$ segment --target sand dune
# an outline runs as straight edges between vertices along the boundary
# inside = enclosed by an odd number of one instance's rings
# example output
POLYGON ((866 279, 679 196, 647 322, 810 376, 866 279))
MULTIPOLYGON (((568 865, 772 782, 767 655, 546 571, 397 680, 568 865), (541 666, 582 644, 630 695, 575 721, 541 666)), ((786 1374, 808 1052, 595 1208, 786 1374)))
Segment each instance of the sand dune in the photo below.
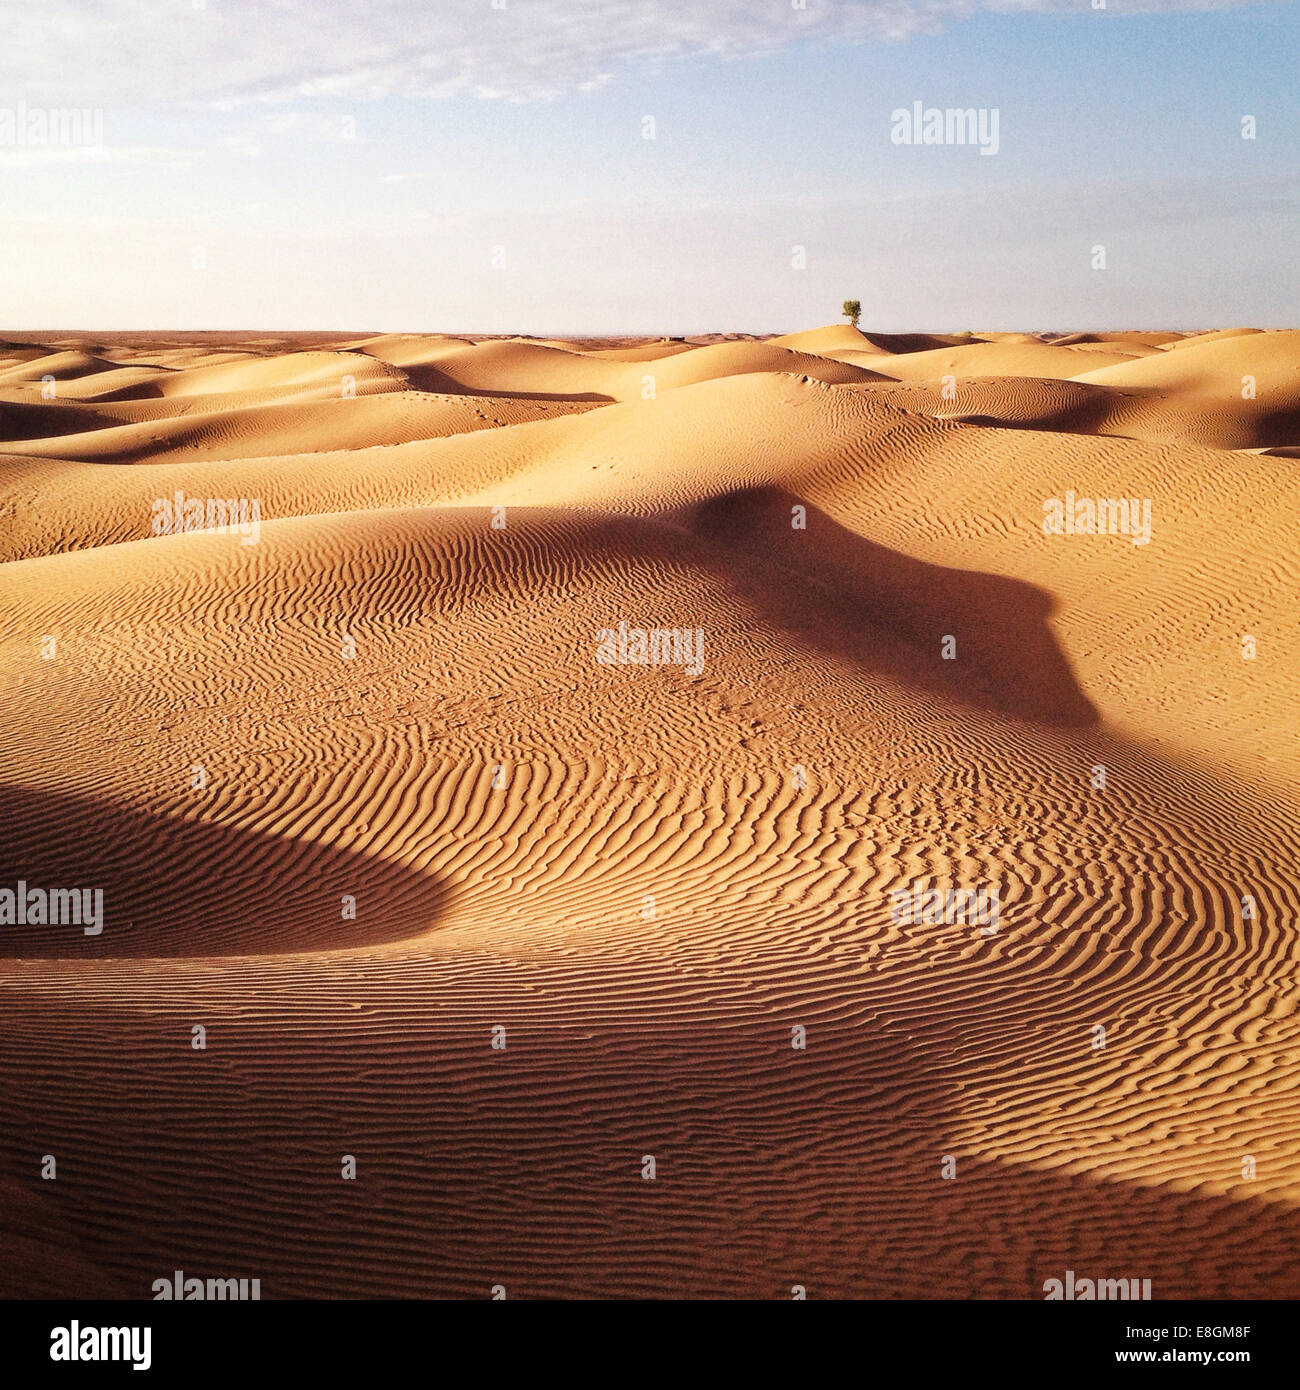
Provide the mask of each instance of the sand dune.
POLYGON ((1186 346, 1201 346, 1208 343, 1257 334, 1260 330, 1249 328, 1232 328, 1187 335, 1161 345, 1163 348, 1170 349, 1186 346))
POLYGON ((1295 438, 1299 421, 1294 394, 1284 388, 1247 400, 1225 388, 1216 396, 1179 391, 1138 390, 1093 381, 1091 376, 1074 380, 992 377, 900 385, 886 397, 901 408, 919 410, 943 420, 992 427, 1129 438, 1164 444, 1192 443, 1220 449, 1271 449, 1269 441, 1295 438))
POLYGON ((1051 342, 1056 346, 1091 345, 1105 346, 1112 344, 1119 346, 1158 347, 1171 346, 1185 339, 1177 333, 1113 332, 1092 332, 1053 336, 1051 342))
POLYGON ((115 364, 86 352, 76 351, 57 351, 38 353, 28 351, 21 354, 15 364, 0 370, 0 386, 39 383, 47 380, 66 383, 94 374, 113 371, 115 364))
POLYGON ((1207 335, 1178 344, 1179 349, 1081 374, 1075 380, 1113 389, 1127 400, 1138 399, 1137 417, 1152 422, 1143 433, 1158 426, 1166 437, 1190 437, 1227 448, 1245 448, 1293 444, 1300 435, 1300 332, 1275 332, 1264 334, 1207 335))
POLYGON ((117 424, 102 416, 87 421, 63 408, 0 404, 0 434, 14 432, 13 440, 0 440, 0 454, 108 463, 261 458, 364 449, 461 434, 577 412, 586 408, 582 403, 436 395, 411 391, 345 399, 319 399, 298 403, 242 406, 231 404, 208 410, 190 407, 175 416, 152 411, 148 419, 117 424), (32 435, 43 424, 50 438, 32 435))
POLYGON ((830 383, 872 380, 874 375, 855 366, 769 344, 731 343, 713 344, 651 360, 654 372, 643 371, 644 362, 636 360, 621 362, 526 342, 491 342, 439 355, 427 366, 406 365, 405 371, 413 386, 426 390, 566 399, 627 401, 713 379, 757 372, 781 372, 811 376, 830 383))
MULTIPOLYGON (((837 356, 841 353, 857 351, 895 355, 907 355, 949 347, 970 345, 971 335, 902 334, 866 333, 845 323, 823 328, 775 337, 770 342, 807 353, 837 356)), ((1027 335, 1015 335, 1017 340, 1031 341, 1027 335)), ((981 336, 974 341, 984 341, 981 336)))
POLYGON ((1176 391, 1241 400, 1242 376, 1253 375, 1262 391, 1281 390, 1296 392, 1300 369, 1297 353, 1300 348, 1300 331, 1220 337, 1207 334, 1207 341, 1187 340, 1177 345, 1180 350, 1154 354, 1138 360, 1087 371, 1077 379, 1133 389, 1176 391))
POLYGON ((961 379, 976 377, 1014 377, 1060 379, 1105 366, 1124 363, 1146 350, 1136 346, 1107 352, 1096 345, 1058 346, 1034 340, 1026 343, 979 342, 886 356, 869 352, 836 354, 845 360, 899 381, 938 381, 946 375, 961 379))
POLYGON ((1300 1028, 1296 1017, 1300 838, 1295 548, 1298 334, 882 335, 839 325, 764 341, 571 343, 419 337, 50 343, 0 372, 1 881, 102 888, 104 928, 4 925, 0 1152, 20 1191, 3 1223, 21 1286, 63 1295, 140 1297, 174 1267, 260 1277, 265 1297, 394 1296, 729 1296, 1032 1297, 1066 1268, 1152 1278, 1156 1298, 1300 1294, 1300 1028), (258 534, 152 533, 155 499, 256 500, 258 534), (997 890, 997 929, 898 915, 916 885, 997 890), (619 626, 689 632, 698 658, 652 665, 598 660, 602 632, 619 626), (1065 497, 1134 500, 1129 533, 1047 534, 1048 503, 1065 497), (29 1178, 45 1152, 60 1155, 57 1205, 29 1178))

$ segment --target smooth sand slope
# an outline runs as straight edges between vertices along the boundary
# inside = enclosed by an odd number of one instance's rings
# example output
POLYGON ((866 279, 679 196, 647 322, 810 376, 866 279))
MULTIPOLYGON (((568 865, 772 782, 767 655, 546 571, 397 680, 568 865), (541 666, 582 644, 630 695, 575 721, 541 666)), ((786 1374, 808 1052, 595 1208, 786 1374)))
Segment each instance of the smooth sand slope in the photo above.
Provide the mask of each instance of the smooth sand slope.
POLYGON ((455 337, 34 339, 14 331, 0 347, 1 885, 102 888, 105 927, 0 924, 0 1228, 4 1294, 142 1297, 172 1272, 262 1279, 263 1296, 656 1296, 1033 1298, 1062 1274, 1151 1278, 1155 1298, 1300 1294, 1297 678, 1297 477, 1293 450, 1300 333, 883 336, 840 325, 765 341, 566 343, 455 337), (891 894, 917 886, 998 891, 998 926, 899 918, 891 894), (177 495, 257 506, 257 532, 153 534, 154 502, 177 495), (689 631, 698 663, 601 663, 598 633, 620 624, 689 631), (1068 497, 1133 500, 1130 534, 1044 533, 1045 504, 1068 497))

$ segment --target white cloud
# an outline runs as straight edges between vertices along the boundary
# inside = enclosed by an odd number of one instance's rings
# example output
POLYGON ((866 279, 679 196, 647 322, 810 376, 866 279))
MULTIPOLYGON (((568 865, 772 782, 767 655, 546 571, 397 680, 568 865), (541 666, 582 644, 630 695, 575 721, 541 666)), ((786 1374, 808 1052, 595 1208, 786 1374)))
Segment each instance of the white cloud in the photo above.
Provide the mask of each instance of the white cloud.
MULTIPOLYGON (((1059 11, 1090 9, 1089 0, 813 0, 797 11, 789 0, 505 0, 505 9, 494 9, 487 0, 369 0, 365 5, 322 5, 319 0, 208 0, 198 9, 193 0, 45 0, 8 27, 0 54, 0 88, 53 104, 136 106, 175 101, 226 103, 308 96, 361 100, 391 94, 438 97, 466 94, 523 101, 602 87, 626 64, 704 53, 732 56, 775 50, 805 40, 861 41, 927 32, 985 9, 1059 11)), ((1225 8, 1240 0, 1108 0, 1108 14, 1225 8)))

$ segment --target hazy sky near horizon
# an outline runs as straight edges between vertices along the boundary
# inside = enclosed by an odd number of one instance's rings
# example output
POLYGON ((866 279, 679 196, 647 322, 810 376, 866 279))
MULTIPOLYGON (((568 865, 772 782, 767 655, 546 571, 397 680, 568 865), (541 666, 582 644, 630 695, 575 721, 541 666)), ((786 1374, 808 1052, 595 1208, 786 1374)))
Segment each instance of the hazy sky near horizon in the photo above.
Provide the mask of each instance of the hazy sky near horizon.
POLYGON ((347 8, 300 0, 46 0, 9 27, 0 61, 0 243, 6 328, 328 329, 602 334, 788 330, 833 321, 847 296, 862 300, 864 328, 900 329, 1300 326, 1300 7, 1292 0, 1243 6, 1206 0, 1001 0, 684 0, 385 0, 347 8), (895 112, 915 106, 997 111, 997 146, 895 143, 895 112), (42 113, 73 108, 97 113, 80 144, 42 139, 42 113))

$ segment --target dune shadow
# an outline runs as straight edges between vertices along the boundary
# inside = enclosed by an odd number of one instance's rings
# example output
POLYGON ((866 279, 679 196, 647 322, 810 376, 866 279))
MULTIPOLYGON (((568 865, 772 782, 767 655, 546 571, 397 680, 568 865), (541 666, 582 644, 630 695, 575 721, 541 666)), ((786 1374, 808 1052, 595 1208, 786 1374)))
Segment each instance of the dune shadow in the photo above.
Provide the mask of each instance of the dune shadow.
POLYGON ((957 700, 1028 719, 1078 727, 1098 725, 1099 713, 1080 687, 1048 623, 1056 602, 1043 590, 1017 579, 926 563, 863 538, 806 501, 775 487, 733 492, 690 509, 684 521, 705 543, 710 568, 764 615, 827 653, 870 667, 884 666, 908 681, 957 700), (791 528, 796 508, 802 508, 807 529, 791 528), (881 647, 881 633, 896 640, 892 652, 881 647))
POLYGON ((157 383, 137 383, 82 398, 89 404, 141 401, 164 398, 164 393, 157 383))
POLYGON ((1180 403, 1174 393, 1129 387, 1122 389, 1090 383, 1069 383, 1089 394, 1054 409, 1020 415, 973 411, 938 412, 934 417, 954 424, 1001 429, 1156 442, 1178 439, 1199 448, 1252 449, 1288 448, 1300 443, 1300 410, 1287 406, 1271 409, 1263 407, 1234 429, 1230 420, 1221 426, 1211 424, 1210 406, 1203 404, 1198 412, 1195 400, 1180 403), (1143 405, 1151 407, 1148 416, 1139 412, 1143 405))
POLYGON ((123 421, 77 405, 50 403, 46 404, 0 401, 0 451, 4 450, 4 442, 24 442, 78 434, 104 428, 120 427, 123 421))
MULTIPOLYGON (((984 572, 955 569, 918 560, 859 536, 807 502, 777 488, 753 488, 647 518, 608 512, 569 513, 570 526, 558 537, 526 524, 499 534, 497 549, 518 548, 518 564, 526 569, 539 542, 580 566, 606 564, 619 553, 631 563, 653 560, 678 571, 704 571, 762 622, 779 628, 822 655, 974 707, 1045 724, 1079 728, 1099 727, 1100 713, 1081 688, 1049 624, 1057 603, 1049 593, 1027 582, 984 572), (807 529, 791 529, 792 508, 803 510, 807 529)), ((477 573, 471 595, 512 592, 506 562, 477 573)), ((511 506, 511 518, 555 521, 552 509, 511 506)), ((692 617, 689 585, 673 612, 683 620, 692 617)))
POLYGON ((435 394, 526 401, 561 401, 606 404, 616 403, 616 397, 594 392, 540 392, 514 391, 500 388, 482 389, 466 386, 432 365, 412 365, 401 368, 412 389, 435 394))
POLYGON ((0 958, 91 960, 134 957, 181 958, 255 954, 262 955, 373 946, 421 934, 441 915, 448 891, 435 877, 349 849, 60 793, 0 785, 0 821, 6 828, 0 847, 0 888, 16 895, 20 881, 30 891, 81 890, 79 908, 95 914, 94 890, 102 892, 101 931, 91 935, 72 918, 72 900, 62 897, 64 924, 0 922, 0 958))

